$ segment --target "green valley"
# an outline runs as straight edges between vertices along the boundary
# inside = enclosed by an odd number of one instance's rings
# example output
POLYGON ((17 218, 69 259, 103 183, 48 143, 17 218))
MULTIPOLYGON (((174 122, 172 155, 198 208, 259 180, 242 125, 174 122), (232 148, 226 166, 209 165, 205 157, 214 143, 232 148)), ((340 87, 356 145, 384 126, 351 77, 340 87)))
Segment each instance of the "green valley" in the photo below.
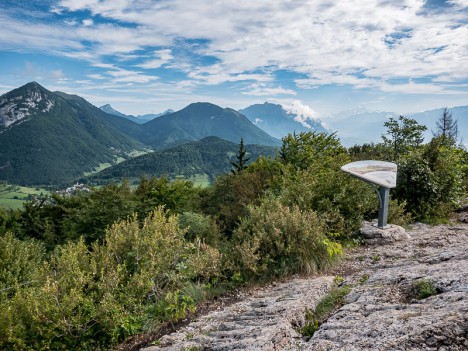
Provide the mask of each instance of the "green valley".
MULTIPOLYGON (((224 173, 229 173, 232 167, 230 162, 234 160, 239 146, 235 143, 223 140, 217 137, 208 137, 199 141, 195 141, 136 157, 105 169, 98 173, 85 178, 80 179, 80 182, 95 184, 105 184, 111 182, 119 182, 125 178, 132 182, 137 182, 140 177, 167 176, 171 179, 188 179, 205 185, 214 180, 215 176, 224 173)), ((274 156, 277 149, 269 146, 247 145, 246 149, 252 162, 260 156, 274 156)))

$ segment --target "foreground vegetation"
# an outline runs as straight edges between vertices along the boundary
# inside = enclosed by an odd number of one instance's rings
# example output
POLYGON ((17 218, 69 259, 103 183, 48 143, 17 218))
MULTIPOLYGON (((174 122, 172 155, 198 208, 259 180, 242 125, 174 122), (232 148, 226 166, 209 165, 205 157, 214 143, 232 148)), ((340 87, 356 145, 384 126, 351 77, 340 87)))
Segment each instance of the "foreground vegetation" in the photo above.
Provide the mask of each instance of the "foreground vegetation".
MULTIPOLYGON (((388 125, 389 132, 382 144, 357 146, 347 151, 334 135, 303 133, 284 138, 280 154, 274 158, 260 158, 247 166, 240 149, 232 173, 217 177, 212 186, 200 188, 185 180, 170 181, 166 178, 142 179, 134 190, 125 182, 71 195, 54 194, 29 201, 21 211, 0 211, 0 348, 14 350, 110 349, 130 335, 154 330, 167 321, 176 321, 195 309, 198 302, 238 286, 297 273, 311 273, 328 266, 342 253, 343 247, 356 242, 355 235, 363 220, 375 218, 378 205, 374 191, 366 184, 340 172, 340 166, 357 159, 383 159, 399 163, 398 187, 392 194, 389 222, 403 224, 412 219, 435 221, 445 220, 466 196, 468 153, 440 135, 424 146, 418 137, 419 127, 404 117, 388 125)), ((314 314, 310 327, 315 329, 322 317, 314 314)))

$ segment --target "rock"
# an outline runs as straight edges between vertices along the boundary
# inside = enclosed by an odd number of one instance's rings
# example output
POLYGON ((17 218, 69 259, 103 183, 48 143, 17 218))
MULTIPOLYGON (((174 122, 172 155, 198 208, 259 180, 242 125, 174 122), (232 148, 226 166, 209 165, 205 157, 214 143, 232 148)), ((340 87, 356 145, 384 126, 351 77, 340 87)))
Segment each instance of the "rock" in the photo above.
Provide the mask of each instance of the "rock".
POLYGON ((148 347, 144 351, 223 350, 248 350, 359 351, 366 350, 389 351, 417 351, 421 350, 440 351, 464 351, 468 349, 468 224, 462 224, 455 227, 418 224, 411 229, 411 240, 398 240, 387 238, 393 245, 362 247, 348 251, 348 257, 341 262, 345 267, 336 267, 337 271, 346 271, 347 266, 353 265, 352 273, 346 276, 344 283, 353 285, 353 289, 344 300, 345 304, 323 323, 311 338, 304 338, 296 331, 305 322, 305 308, 313 309, 319 300, 326 295, 333 283, 334 276, 326 276, 301 279, 297 278, 255 291, 245 300, 202 317, 174 333, 160 338, 158 346, 148 347), (421 298, 419 289, 421 281, 430 282, 433 286, 432 296, 421 298))
POLYGON ((447 350, 456 351, 467 350, 468 338, 468 226, 464 225, 455 230, 449 226, 430 227, 421 224, 411 231, 412 240, 395 242, 392 246, 375 246, 366 254, 382 257, 378 265, 369 264, 368 268, 358 273, 358 276, 367 275, 369 279, 356 285, 345 300, 350 303, 345 305, 324 323, 309 341, 301 345, 302 349, 311 351, 328 350, 340 351, 355 350, 377 350, 381 351, 400 350, 447 350), (432 295, 422 299, 419 291, 422 281, 429 282, 434 288, 432 295), (334 338, 329 334, 329 330, 336 332, 341 338, 334 338))
POLYGON ((159 341, 159 346, 154 346, 143 349, 145 351, 152 351, 163 350, 168 351, 191 350, 282 350, 296 344, 302 339, 301 335, 297 332, 297 328, 304 325, 306 308, 314 309, 317 302, 326 295, 333 285, 334 276, 323 276, 315 279, 293 279, 285 283, 278 283, 256 292, 253 296, 246 300, 227 307, 221 311, 213 312, 191 323, 177 332, 163 337, 159 341))
POLYGON ((368 222, 364 222, 364 224, 360 231, 362 236, 367 244, 372 245, 381 245, 392 244, 397 241, 401 241, 410 239, 410 236, 408 235, 403 227, 395 225, 389 225, 386 229, 378 228, 375 224, 368 222))

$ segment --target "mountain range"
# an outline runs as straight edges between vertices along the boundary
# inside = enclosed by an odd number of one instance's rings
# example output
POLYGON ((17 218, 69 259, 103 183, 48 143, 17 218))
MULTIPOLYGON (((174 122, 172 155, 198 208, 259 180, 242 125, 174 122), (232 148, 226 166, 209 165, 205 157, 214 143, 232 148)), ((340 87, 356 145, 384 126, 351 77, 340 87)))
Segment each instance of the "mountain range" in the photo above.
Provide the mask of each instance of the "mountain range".
POLYGON ((120 112, 116 110, 109 104, 105 104, 105 105, 99 107, 101 110, 109 114, 110 114, 126 118, 134 122, 139 124, 143 124, 155 118, 174 112, 174 110, 170 109, 158 114, 147 114, 134 116, 132 115, 127 115, 120 112))
POLYGON ((217 106, 209 103, 194 103, 179 111, 165 114, 143 124, 134 123, 126 117, 107 113, 78 96, 59 92, 52 92, 44 88, 35 81, 0 96, 0 179, 17 184, 26 185, 54 185, 70 182, 83 176, 84 172, 89 172, 106 162, 112 164, 130 157, 131 151, 141 151, 147 149, 162 149, 213 136, 237 143, 243 138, 246 144, 260 144, 274 146, 279 146, 280 142, 249 121, 246 117, 234 110, 217 106))
POLYGON ((112 117, 90 104, 80 97, 63 93, 54 93, 33 82, 0 96, 0 179, 20 185, 57 184, 73 180, 102 163, 112 163, 119 157, 127 157, 132 150, 144 150, 143 145, 116 128, 112 117))
MULTIPOLYGON (((176 112, 167 111, 142 124, 145 115, 136 117, 123 114, 106 105, 98 108, 77 95, 49 91, 34 81, 0 96, 0 180, 22 185, 56 185, 68 183, 83 177, 84 173, 100 168, 105 164, 115 167, 104 171, 97 179, 113 179, 145 173, 152 175, 161 174, 191 176, 195 174, 205 174, 211 178, 220 171, 229 169, 229 155, 236 152, 235 146, 243 138, 245 143, 278 147, 281 143, 279 138, 293 132, 314 131, 323 132, 336 131, 345 146, 370 142, 379 142, 386 129, 383 125, 389 118, 399 116, 392 112, 372 112, 362 109, 350 114, 342 114, 331 122, 334 126, 330 129, 322 121, 292 112, 280 105, 268 103, 253 105, 239 111, 203 102, 194 103, 176 112), (153 150, 157 152, 114 166, 119 163, 131 158, 135 151, 142 153, 153 150), (209 149, 216 155, 210 162, 209 149), (133 121, 131 117, 139 119, 138 123, 133 121)), ((429 138, 438 118, 442 115, 442 108, 415 114, 406 115, 429 127, 425 135, 429 138)), ((450 109, 458 124, 461 137, 468 135, 468 105, 450 109)), ((260 148, 258 153, 273 154, 270 148, 260 148)), ((255 147, 251 155, 257 155, 255 147)))

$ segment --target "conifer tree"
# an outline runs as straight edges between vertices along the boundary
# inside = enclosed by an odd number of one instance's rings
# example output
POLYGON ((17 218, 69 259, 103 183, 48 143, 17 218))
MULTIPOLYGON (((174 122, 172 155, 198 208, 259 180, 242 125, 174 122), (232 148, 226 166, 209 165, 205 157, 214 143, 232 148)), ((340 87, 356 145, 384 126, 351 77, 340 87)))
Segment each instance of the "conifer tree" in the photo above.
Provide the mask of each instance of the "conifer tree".
POLYGON ((444 108, 441 116, 436 123, 437 130, 433 136, 440 137, 443 144, 452 146, 456 144, 458 137, 458 120, 454 120, 451 112, 448 108, 444 108))
POLYGON ((246 157, 246 153, 247 153, 245 148, 243 138, 241 138, 239 146, 239 149, 237 157, 236 156, 237 161, 235 162, 231 162, 231 164, 234 168, 230 171, 234 174, 236 174, 247 168, 246 164, 250 159, 250 157, 246 157))

